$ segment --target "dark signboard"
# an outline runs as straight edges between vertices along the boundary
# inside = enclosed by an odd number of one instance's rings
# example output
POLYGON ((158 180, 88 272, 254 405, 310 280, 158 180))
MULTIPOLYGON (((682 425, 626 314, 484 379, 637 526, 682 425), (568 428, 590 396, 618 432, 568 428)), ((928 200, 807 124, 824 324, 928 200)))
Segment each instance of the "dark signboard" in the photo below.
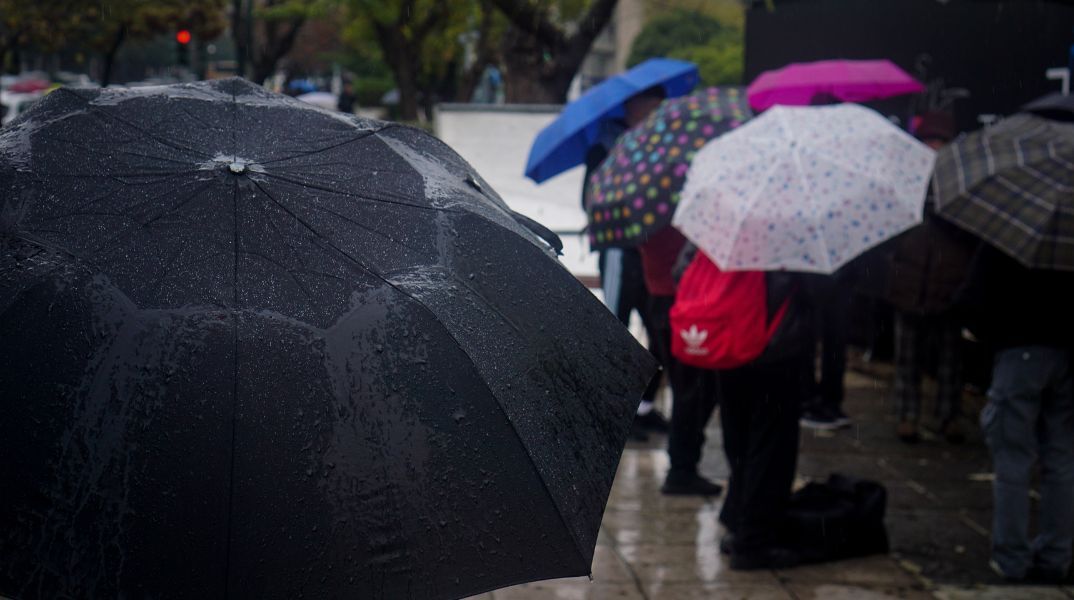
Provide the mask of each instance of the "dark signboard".
POLYGON ((926 108, 951 107, 962 130, 977 128, 979 115, 1006 115, 1034 98, 1060 89, 1060 82, 1046 79, 1046 69, 1067 66, 1074 35, 1074 3, 1040 0, 756 0, 747 12, 745 55, 745 80, 752 81, 760 72, 797 62, 839 58, 860 59, 888 58, 930 86, 927 95, 882 103, 878 108, 902 118, 926 108))

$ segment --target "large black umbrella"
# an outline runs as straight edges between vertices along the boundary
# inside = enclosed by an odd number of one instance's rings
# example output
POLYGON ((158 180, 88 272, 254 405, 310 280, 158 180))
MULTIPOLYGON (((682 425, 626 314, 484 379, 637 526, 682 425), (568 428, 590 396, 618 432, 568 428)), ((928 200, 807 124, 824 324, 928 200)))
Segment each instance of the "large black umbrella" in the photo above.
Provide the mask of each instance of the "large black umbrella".
POLYGON ((23 597, 452 598, 529 580, 588 573, 602 511, 638 399, 654 368, 651 358, 506 207, 463 160, 438 140, 416 129, 333 114, 274 94, 238 79, 211 83, 126 90, 57 90, 0 135, 0 596, 23 597))

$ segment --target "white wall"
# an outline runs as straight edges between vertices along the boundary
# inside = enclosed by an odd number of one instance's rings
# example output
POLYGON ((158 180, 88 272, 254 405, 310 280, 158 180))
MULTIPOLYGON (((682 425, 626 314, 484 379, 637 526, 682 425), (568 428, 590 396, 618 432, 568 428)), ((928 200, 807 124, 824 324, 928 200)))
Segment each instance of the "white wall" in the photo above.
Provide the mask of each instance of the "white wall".
POLYGON ((530 147, 538 132, 558 115, 559 107, 513 107, 508 104, 475 109, 475 105, 440 105, 435 121, 435 133, 461 155, 503 198, 516 211, 532 218, 559 234, 564 243, 563 263, 576 275, 593 275, 597 273, 596 254, 588 252, 588 242, 580 235, 569 235, 563 231, 580 231, 587 221, 580 202, 584 168, 580 166, 550 179, 539 185, 524 176, 524 170, 530 147))

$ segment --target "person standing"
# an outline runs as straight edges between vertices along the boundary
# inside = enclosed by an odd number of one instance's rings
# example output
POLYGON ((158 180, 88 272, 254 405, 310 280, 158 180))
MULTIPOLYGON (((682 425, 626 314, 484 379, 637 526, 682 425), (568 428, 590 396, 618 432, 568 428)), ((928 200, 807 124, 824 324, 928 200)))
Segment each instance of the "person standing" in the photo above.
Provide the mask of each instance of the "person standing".
POLYGON ((814 365, 817 346, 813 345, 806 365, 812 389, 800 422, 802 426, 813 429, 830 430, 850 426, 851 420, 842 409, 845 392, 844 380, 846 368, 850 312, 854 285, 849 276, 852 265, 848 265, 835 274, 818 278, 817 285, 817 296, 812 303, 817 307, 816 335, 821 347, 821 376, 819 382, 815 381, 814 365))
POLYGON ((355 106, 356 99, 353 82, 349 79, 345 79, 337 101, 337 110, 347 114, 353 114, 355 106))
POLYGON ((639 247, 646 286, 649 293, 649 313, 653 326, 652 339, 657 346, 657 351, 664 359, 672 394, 672 410, 668 440, 670 467, 660 491, 667 495, 693 495, 714 496, 722 493, 722 487, 699 474, 698 468, 705 440, 704 430, 718 402, 719 392, 716 372, 687 365, 676 359, 671 353, 672 333, 670 311, 674 303, 677 283, 674 277, 674 268, 686 243, 685 237, 674 227, 668 226, 651 236, 639 247))
POLYGON ((721 421, 725 453, 731 469, 728 493, 719 518, 730 534, 730 568, 737 570, 788 568, 798 564, 799 554, 784 541, 781 528, 789 502, 797 461, 799 437, 799 420, 805 396, 810 388, 812 373, 807 364, 812 355, 810 349, 815 340, 814 317, 811 299, 815 297, 816 276, 777 272, 765 274, 767 315, 770 322, 786 302, 787 309, 762 355, 750 364, 720 372, 721 421))
MULTIPOLYGON (((654 328, 649 310, 649 295, 643 275, 640 252, 635 248, 607 248, 598 253, 598 266, 602 290, 607 306, 625 326, 629 326, 631 314, 636 310, 639 314, 649 339, 649 349, 662 367, 667 370, 667 358, 654 338, 654 328)), ((646 90, 626 101, 626 118, 603 121, 597 142, 588 149, 585 159, 585 175, 583 180, 582 209, 586 210, 588 202, 588 183, 590 176, 602 163, 619 137, 627 130, 645 119, 664 97, 664 89, 658 86, 646 90)), ((661 385, 662 375, 658 374, 650 383, 643 394, 631 432, 631 438, 637 441, 648 440, 648 432, 666 432, 670 428, 667 420, 655 407, 654 401, 661 385)))
MULTIPOLYGON (((960 427, 963 386, 961 340, 962 323, 958 313, 958 302, 965 286, 976 243, 970 235, 936 217, 931 199, 925 205, 924 222, 896 239, 889 275, 888 297, 895 310, 895 401, 898 418, 896 433, 900 440, 910 443, 918 441, 921 403, 921 379, 930 357, 929 348, 935 348, 935 368, 937 379, 936 410, 941 432, 949 442, 962 442, 964 434, 960 427)), ((915 135, 933 149, 939 149, 954 137, 954 121, 950 113, 930 113, 923 116, 915 135)))
POLYGON ((1074 378, 1071 365, 1074 342, 1074 273, 1028 269, 1000 251, 983 243, 970 288, 969 324, 972 332, 995 351, 991 384, 980 421, 994 464, 991 567, 1008 580, 1047 583, 1061 583, 1070 566, 1074 539, 1074 378), (1038 536, 1029 538, 1030 483, 1034 464, 1040 464, 1038 536))

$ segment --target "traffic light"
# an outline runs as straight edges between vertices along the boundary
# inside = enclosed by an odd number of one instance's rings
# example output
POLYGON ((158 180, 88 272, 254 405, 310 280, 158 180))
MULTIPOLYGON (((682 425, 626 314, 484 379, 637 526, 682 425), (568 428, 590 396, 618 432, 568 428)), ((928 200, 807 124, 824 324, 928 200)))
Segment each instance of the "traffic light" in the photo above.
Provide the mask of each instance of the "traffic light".
POLYGON ((177 31, 175 38, 177 43, 177 61, 180 66, 186 67, 190 65, 189 54, 189 47, 192 37, 190 31, 185 29, 177 31))

